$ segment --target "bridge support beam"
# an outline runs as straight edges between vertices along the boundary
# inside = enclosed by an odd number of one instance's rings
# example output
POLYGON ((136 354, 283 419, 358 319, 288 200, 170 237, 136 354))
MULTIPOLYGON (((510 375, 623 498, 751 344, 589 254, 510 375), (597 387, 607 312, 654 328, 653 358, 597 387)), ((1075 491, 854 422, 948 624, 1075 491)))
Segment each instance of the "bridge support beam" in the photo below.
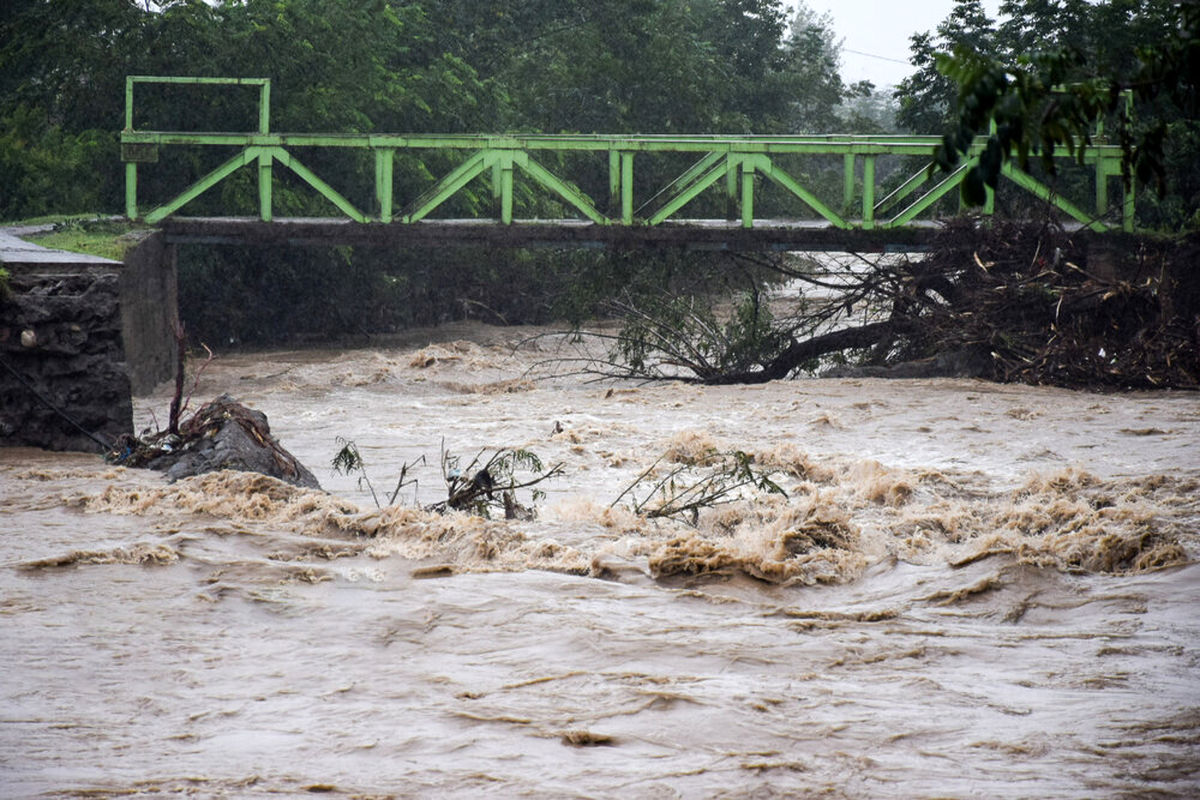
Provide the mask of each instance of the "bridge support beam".
POLYGON ((742 213, 741 217, 742 227, 748 229, 753 227, 754 209, 754 184, 756 171, 754 161, 744 160, 740 163, 741 175, 741 205, 742 213))
POLYGON ((125 208, 127 218, 133 220, 138 218, 137 193, 138 172, 137 163, 128 160, 125 164, 126 188, 125 208))
POLYGON ((500 221, 506 225, 511 224, 513 220, 513 190, 514 186, 513 175, 514 164, 512 151, 502 151, 496 161, 494 175, 498 171, 500 194, 500 221))
POLYGON ((629 225, 633 224, 634 205, 633 164, 635 151, 609 150, 609 210, 612 215, 619 218, 622 224, 629 225))
POLYGON ((393 220, 394 209, 393 204, 393 182, 394 150, 389 148, 375 150, 375 167, 376 197, 380 222, 389 223, 393 220))
POLYGON ((633 174, 634 152, 621 152, 621 219, 623 224, 632 226, 634 211, 634 187, 633 174))
POLYGON ((621 152, 617 150, 609 150, 609 212, 615 215, 620 214, 622 195, 622 189, 621 152))
POLYGON ((273 199, 272 195, 273 183, 272 166, 273 156, 269 149, 264 149, 258 155, 258 187, 260 220, 267 222, 273 221, 273 199))
MULTIPOLYGON (((843 157, 843 205, 842 209, 843 213, 849 213, 852 207, 855 191, 855 166, 856 156, 852 153, 845 153, 843 157)), ((871 183, 864 178, 864 189, 871 183)))
POLYGON ((875 227, 874 220, 875 169, 876 156, 867 154, 864 158, 862 212, 862 229, 870 230, 875 227))
POLYGON ((730 159, 726 173, 726 183, 725 187, 726 197, 726 217, 730 222, 740 219, 741 211, 739 178, 740 172, 737 164, 730 159))

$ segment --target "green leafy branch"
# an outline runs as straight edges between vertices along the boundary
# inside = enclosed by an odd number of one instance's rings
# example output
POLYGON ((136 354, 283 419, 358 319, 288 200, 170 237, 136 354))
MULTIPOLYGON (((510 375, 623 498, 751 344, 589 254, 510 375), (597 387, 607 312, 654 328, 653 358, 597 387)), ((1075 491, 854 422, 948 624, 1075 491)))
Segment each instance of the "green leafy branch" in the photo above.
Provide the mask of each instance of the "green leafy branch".
MULTIPOLYGON (((440 512, 451 510, 469 511, 490 518, 493 511, 503 510, 505 519, 531 519, 534 515, 532 508, 520 505, 516 498, 516 490, 533 487, 545 481, 563 474, 563 466, 559 464, 546 468, 542 461, 534 452, 520 448, 506 448, 495 451, 484 461, 485 449, 479 451, 465 467, 461 465, 459 457, 451 454, 443 448, 441 460, 443 478, 447 487, 447 499, 427 508, 440 512), (533 473, 533 478, 521 480, 516 476, 519 471, 533 473)), ((532 491, 532 505, 545 498, 545 493, 538 488, 532 491)))
POLYGON ((947 172, 957 167, 961 156, 969 155, 976 135, 987 135, 987 143, 961 183, 964 200, 977 205, 985 202, 987 186, 995 189, 1005 161, 1015 156, 1023 169, 1032 153, 1039 154, 1047 173, 1055 175, 1054 152, 1060 147, 1080 160, 1091 141, 1091 127, 1109 115, 1116 114, 1118 143, 1123 150, 1122 177, 1128 187, 1134 175, 1139 182, 1154 182, 1160 195, 1165 194, 1167 174, 1165 155, 1166 118, 1153 117, 1135 127, 1133 115, 1134 102, 1155 109, 1165 101, 1176 106, 1185 117, 1194 117, 1200 105, 1197 77, 1200 73, 1200 4, 1182 2, 1174 7, 1173 33, 1161 41, 1135 47, 1136 68, 1123 74, 1094 75, 1083 81, 1070 80, 1081 72, 1095 68, 1078 48, 1069 46, 1023 56, 1009 64, 962 44, 935 57, 938 70, 959 86, 957 119, 935 152, 935 167, 947 172))
MULTIPOLYGON (((356 472, 360 473, 356 484, 360 490, 365 486, 370 492, 377 507, 381 507, 380 501, 367 473, 364 461, 354 441, 339 436, 335 439, 342 446, 332 459, 331 466, 336 473, 349 475, 356 472)), ((418 460, 403 464, 395 487, 387 498, 387 505, 394 505, 402 488, 409 485, 417 486, 418 480, 408 478, 409 471, 419 464, 426 463, 423 454, 418 460)))
POLYGON ((702 460, 710 466, 704 473, 694 478, 695 465, 682 463, 656 479, 653 475, 662 458, 643 471, 609 506, 614 507, 628 495, 631 500, 630 507, 636 514, 650 518, 679 518, 696 525, 700 510, 735 501, 740 497, 740 490, 747 488, 766 493, 787 496, 785 491, 770 478, 771 472, 754 469, 752 456, 739 450, 721 453, 710 449, 702 460))

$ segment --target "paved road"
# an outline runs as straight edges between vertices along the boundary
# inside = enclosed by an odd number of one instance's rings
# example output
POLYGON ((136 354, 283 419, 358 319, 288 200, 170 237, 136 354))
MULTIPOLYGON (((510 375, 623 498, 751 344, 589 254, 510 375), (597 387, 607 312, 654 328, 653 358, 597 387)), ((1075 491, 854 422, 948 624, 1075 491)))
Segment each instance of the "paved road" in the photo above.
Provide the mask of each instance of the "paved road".
POLYGON ((52 230, 53 225, 33 225, 0 227, 0 264, 8 266, 44 266, 110 264, 120 263, 102 257, 46 248, 24 240, 20 237, 52 230))

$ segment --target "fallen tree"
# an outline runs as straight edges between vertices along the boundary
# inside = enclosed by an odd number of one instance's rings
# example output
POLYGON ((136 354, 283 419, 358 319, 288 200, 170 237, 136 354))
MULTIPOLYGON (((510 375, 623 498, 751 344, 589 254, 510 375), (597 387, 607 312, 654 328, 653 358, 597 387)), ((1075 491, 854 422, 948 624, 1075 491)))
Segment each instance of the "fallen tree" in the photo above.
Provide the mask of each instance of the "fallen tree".
POLYGON ((945 225, 924 257, 869 259, 861 256, 817 268, 789 265, 785 259, 744 259, 761 273, 765 269, 810 291, 810 298, 786 315, 775 315, 760 283, 753 284, 724 316, 716 312, 710 299, 693 296, 625 300, 614 307, 624 324, 618 334, 592 334, 605 345, 601 354, 593 351, 556 362, 595 376, 717 384, 759 383, 839 366, 839 374, 915 377, 959 375, 1009 382, 1107 388, 1199 387, 1200 374, 1200 235, 1170 239, 1113 234, 1072 234, 1055 225, 961 219, 945 225))

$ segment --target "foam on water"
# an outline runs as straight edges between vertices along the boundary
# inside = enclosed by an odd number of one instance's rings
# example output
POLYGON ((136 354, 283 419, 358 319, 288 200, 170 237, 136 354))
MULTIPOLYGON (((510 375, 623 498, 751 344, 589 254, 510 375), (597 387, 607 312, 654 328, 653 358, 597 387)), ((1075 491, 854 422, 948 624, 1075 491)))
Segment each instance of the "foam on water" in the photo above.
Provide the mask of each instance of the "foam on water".
MULTIPOLYGON (((0 784, 3 796, 397 796, 656 797, 696 796, 967 797, 1193 796, 1200 782, 1195 668, 1200 662, 1200 573, 1194 559, 1200 545, 1200 401, 1184 394, 1100 395, 962 381, 784 381, 756 387, 636 386, 530 376, 529 367, 548 352, 514 353, 501 331, 459 325, 445 337, 373 351, 252 354, 222 358, 205 371, 197 398, 236 387, 239 398, 267 413, 280 441, 316 472, 330 493, 300 489, 256 474, 223 472, 167 484, 155 473, 110 468, 92 457, 0 450, 0 655, 7 665, 0 697, 0 784), (508 521, 422 510, 444 496, 436 457, 441 448, 469 457, 481 448, 526 447, 567 471, 547 488, 536 521, 508 521), (622 493, 641 476, 700 480, 736 450, 787 494, 742 489, 694 517, 648 519, 622 493), (428 464, 396 505, 377 509, 355 478, 327 470, 339 436, 357 441, 377 489, 424 454, 428 464)), ((162 393, 139 406, 139 425, 167 404, 162 393)))

